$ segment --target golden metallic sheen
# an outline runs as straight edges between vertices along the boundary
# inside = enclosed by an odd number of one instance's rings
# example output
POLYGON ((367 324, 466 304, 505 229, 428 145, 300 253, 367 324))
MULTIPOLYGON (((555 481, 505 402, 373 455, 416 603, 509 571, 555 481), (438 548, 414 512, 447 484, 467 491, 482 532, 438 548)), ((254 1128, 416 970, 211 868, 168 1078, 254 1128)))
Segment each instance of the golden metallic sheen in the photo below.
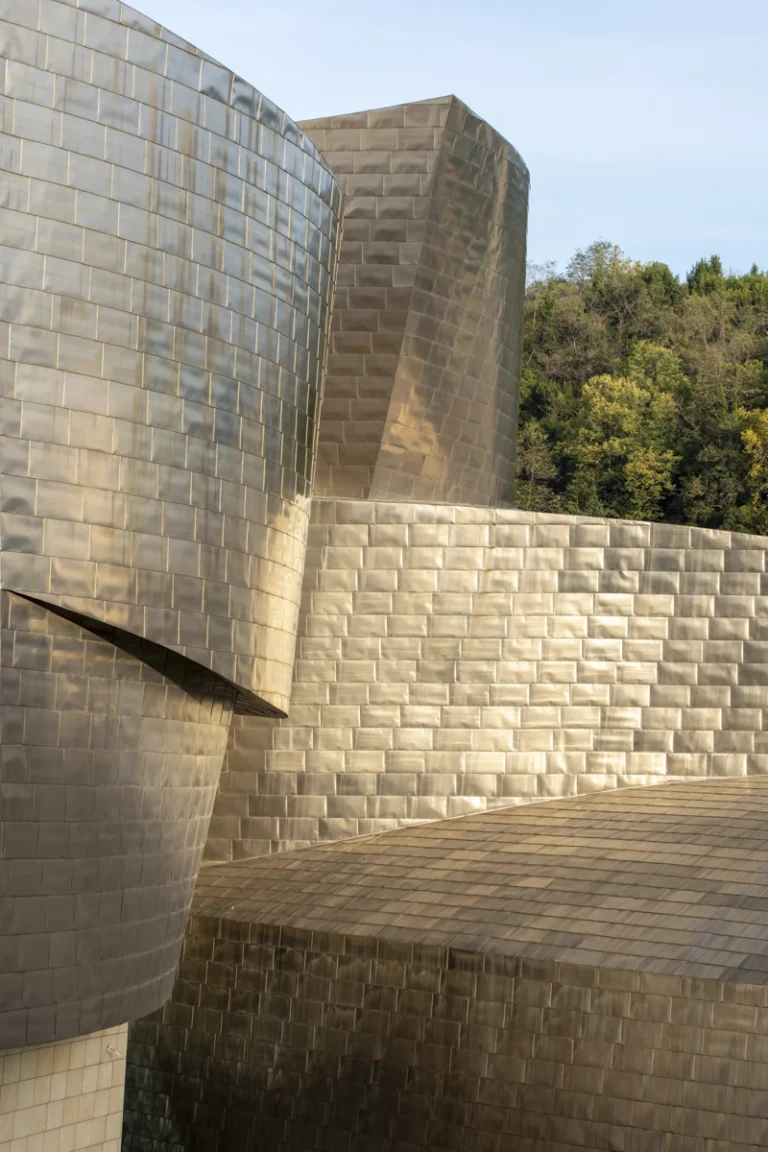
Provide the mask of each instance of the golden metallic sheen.
POLYGON ((283 715, 290 692, 318 414, 338 241, 341 193, 322 157, 295 124, 253 87, 147 18, 115 0, 0 0, 0 167, 2 190, 0 209, 0 587, 2 591, 2 758, 0 770, 0 1048, 39 1044, 105 1029, 151 1011, 169 995, 234 709, 283 715))
MULTIPOLYGON (((606 1152, 665 1149, 681 1152, 759 1152, 766 1147, 766 1023, 768 988, 765 870, 768 859, 768 779, 706 781, 613 793, 461 818, 265 860, 218 866, 202 872, 176 988, 163 1012, 133 1027, 132 1077, 146 1085, 143 1105, 152 1117, 167 1117, 161 1149, 205 1138, 213 1149, 405 1149, 451 1152, 606 1152), (157 1076, 157 1068, 192 1067, 189 1052, 206 1075, 184 1078, 185 1108, 174 1107, 170 1077, 157 1076), (227 1082, 227 1098, 210 1108, 211 1083, 227 1082)), ((128 1098, 125 1146, 140 1149, 142 1135, 160 1131, 128 1098)))
POLYGON ((302 125, 335 171, 346 198, 344 235, 321 427, 315 494, 494 505, 510 500, 513 481, 519 386, 529 176, 521 157, 505 139, 453 96, 309 122, 302 125))
POLYGON ((334 272, 340 192, 317 150, 285 115, 252 87, 138 13, 114 1, 79 8, 72 3, 3 0, 4 114, 1 158, 6 194, 0 213, 0 356, 5 436, 2 457, 2 585, 101 620, 181 652, 274 709, 285 710, 289 694, 324 346, 334 272))

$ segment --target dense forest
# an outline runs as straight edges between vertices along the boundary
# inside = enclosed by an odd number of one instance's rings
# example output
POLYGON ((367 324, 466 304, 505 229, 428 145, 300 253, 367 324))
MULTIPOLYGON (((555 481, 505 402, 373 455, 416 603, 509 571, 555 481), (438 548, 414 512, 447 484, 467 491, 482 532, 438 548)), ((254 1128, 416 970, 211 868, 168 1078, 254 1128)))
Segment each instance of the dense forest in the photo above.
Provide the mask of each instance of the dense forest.
POLYGON ((718 258, 700 259, 683 282, 662 263, 641 264, 629 259, 615 246, 600 242, 574 256, 563 275, 548 267, 532 275, 527 292, 515 504, 526 509, 649 519, 768 534, 768 275, 754 267, 747 275, 726 275, 718 258))

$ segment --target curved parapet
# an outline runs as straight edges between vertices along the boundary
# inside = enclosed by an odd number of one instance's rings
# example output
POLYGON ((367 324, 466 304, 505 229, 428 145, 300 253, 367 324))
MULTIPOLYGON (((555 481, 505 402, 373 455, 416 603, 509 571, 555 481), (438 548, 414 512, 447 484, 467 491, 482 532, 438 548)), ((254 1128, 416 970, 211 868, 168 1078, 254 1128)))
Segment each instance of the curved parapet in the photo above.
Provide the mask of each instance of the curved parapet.
POLYGON ((530 959, 753 984, 768 984, 768 926, 754 926, 749 900, 755 897, 762 912, 767 900, 758 892, 768 859, 768 777, 701 781, 606 793, 517 809, 509 808, 314 848, 303 852, 203 869, 193 904, 194 915, 458 949, 530 959))
POLYGON ((316 494, 342 497, 444 501, 491 505, 511 500, 518 412, 529 174, 520 156, 506 140, 453 96, 309 122, 303 125, 335 171, 346 196, 344 241, 320 439, 316 494))
POLYGON ((763 704, 768 678, 768 541, 764 538, 697 528, 467 507, 339 500, 314 502, 292 705, 285 720, 237 717, 206 850, 208 859, 229 859, 377 832, 408 822, 445 818, 493 807, 683 778, 766 774, 768 770, 763 704))
POLYGON ((5 95, 0 162, 7 191, 0 212, 0 342, 5 436, 2 453, 2 586, 105 622, 179 652, 236 685, 253 708, 284 711, 289 697, 325 340, 335 269, 340 191, 321 156, 295 125, 256 90, 184 42, 117 1, 35 4, 5 0, 0 9, 5 95))

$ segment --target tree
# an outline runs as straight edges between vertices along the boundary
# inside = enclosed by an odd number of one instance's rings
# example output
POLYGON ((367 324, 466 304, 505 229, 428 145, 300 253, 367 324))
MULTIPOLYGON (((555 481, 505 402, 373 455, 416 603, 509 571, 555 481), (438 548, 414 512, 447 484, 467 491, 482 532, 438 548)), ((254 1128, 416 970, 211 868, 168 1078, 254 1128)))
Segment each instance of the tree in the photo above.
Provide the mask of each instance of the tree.
POLYGON ((696 263, 687 276, 687 284, 690 292, 695 293, 707 294, 718 291, 723 281, 723 272, 722 263, 719 257, 715 255, 708 260, 702 258, 696 263))
POLYGON ((746 530, 763 534, 768 532, 768 409, 745 410, 740 408, 739 415, 743 426, 741 436, 748 460, 747 482, 750 498, 748 506, 742 510, 742 517, 746 530))
POLYGON ((756 531, 767 489, 755 471, 763 427, 754 413, 768 410, 768 276, 754 265, 743 277, 725 272, 718 256, 699 260, 683 282, 662 262, 642 264, 629 259, 615 245, 601 241, 575 254, 562 275, 551 266, 530 270, 526 301, 516 500, 524 507, 634 516, 756 531))
POLYGON ((546 433, 535 420, 529 420, 521 430, 518 437, 517 452, 517 482, 518 500, 522 500, 527 509, 542 511, 554 511, 557 504, 557 498, 546 483, 557 476, 554 450, 550 443, 546 433))
POLYGON ((582 392, 582 421, 575 441, 574 454, 576 465, 572 487, 580 502, 601 514, 644 519, 657 518, 661 509, 662 497, 673 489, 675 469, 680 459, 672 449, 675 420, 675 399, 672 392, 659 385, 630 362, 627 366, 627 375, 617 376, 604 375, 588 381, 582 392))

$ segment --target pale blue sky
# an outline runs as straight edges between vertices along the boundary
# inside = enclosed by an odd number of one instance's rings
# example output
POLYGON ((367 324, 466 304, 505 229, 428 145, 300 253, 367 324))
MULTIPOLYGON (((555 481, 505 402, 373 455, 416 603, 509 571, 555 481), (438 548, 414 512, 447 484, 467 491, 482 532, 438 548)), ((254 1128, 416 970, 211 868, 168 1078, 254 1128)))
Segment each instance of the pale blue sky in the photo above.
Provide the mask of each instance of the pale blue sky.
POLYGON ((720 254, 726 266, 745 272, 753 262, 768 268, 768 87, 764 73, 768 38, 768 0, 496 0, 279 0, 139 0, 137 6, 253 82, 297 120, 455 93, 508 138, 524 156, 532 175, 528 258, 538 263, 553 259, 563 265, 574 250, 596 239, 611 240, 639 260, 663 259, 681 274, 701 255, 720 254))

